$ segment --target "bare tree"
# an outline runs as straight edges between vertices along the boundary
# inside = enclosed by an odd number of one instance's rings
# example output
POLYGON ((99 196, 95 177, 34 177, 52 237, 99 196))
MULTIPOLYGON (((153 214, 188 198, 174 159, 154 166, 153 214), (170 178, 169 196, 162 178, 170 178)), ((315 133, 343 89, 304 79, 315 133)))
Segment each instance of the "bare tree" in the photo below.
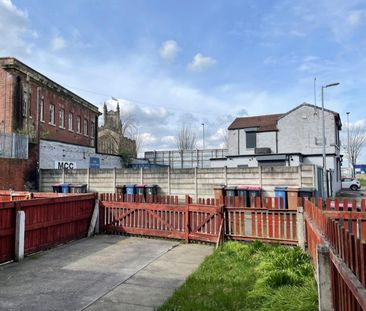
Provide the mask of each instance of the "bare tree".
POLYGON ((191 150, 196 148, 197 140, 197 135, 192 128, 190 124, 184 123, 182 123, 181 127, 175 138, 177 147, 180 150, 191 150))
POLYGON ((355 166, 364 146, 366 142, 366 129, 365 127, 360 125, 355 125, 357 126, 350 127, 349 142, 349 146, 346 147, 346 151, 348 162, 349 160, 352 165, 352 171, 354 177, 355 175, 355 166))
POLYGON ((137 123, 135 116, 131 113, 127 112, 123 112, 120 117, 121 119, 122 126, 121 131, 123 136, 130 138, 135 135, 137 126, 138 126, 137 123))
POLYGON ((136 149, 136 154, 138 155, 141 150, 143 146, 143 136, 140 131, 140 127, 137 122, 135 122, 129 125, 128 130, 126 136, 127 137, 135 141, 136 149))

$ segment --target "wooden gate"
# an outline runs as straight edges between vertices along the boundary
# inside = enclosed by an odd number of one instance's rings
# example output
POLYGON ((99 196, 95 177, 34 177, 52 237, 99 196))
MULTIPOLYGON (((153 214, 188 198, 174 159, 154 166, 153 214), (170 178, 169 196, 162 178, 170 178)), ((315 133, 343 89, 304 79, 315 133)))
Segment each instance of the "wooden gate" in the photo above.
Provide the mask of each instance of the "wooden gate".
POLYGON ((122 233, 164 237, 169 238, 192 240, 212 242, 217 241, 222 223, 222 208, 215 205, 195 204, 191 204, 191 198, 187 197, 185 204, 178 205, 175 200, 161 200, 161 202, 174 202, 174 204, 168 203, 127 202, 113 201, 106 201, 102 200, 111 197, 101 195, 100 225, 101 229, 108 233, 118 232, 122 233))

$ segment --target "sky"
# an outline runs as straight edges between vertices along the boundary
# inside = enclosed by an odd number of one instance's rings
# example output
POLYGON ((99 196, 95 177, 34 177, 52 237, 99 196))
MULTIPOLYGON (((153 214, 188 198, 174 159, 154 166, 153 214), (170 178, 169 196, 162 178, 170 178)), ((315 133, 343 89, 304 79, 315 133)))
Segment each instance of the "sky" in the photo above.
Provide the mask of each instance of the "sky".
MULTIPOLYGON (((350 124, 366 124, 366 23, 366 0, 221 0, 132 0, 65 0, 61 1, 17 0, 0 0, 0 56, 14 56, 102 109, 103 102, 107 102, 109 109, 115 109, 116 102, 112 97, 119 100, 122 114, 133 114, 142 142, 142 150, 176 149, 175 138, 183 122, 191 125, 198 137, 197 147, 202 148, 202 123, 204 123, 206 148, 219 148, 223 146, 223 135, 227 127, 236 117, 285 112, 304 102, 321 104, 320 90, 322 85, 339 82, 339 86, 325 89, 325 107, 340 113, 343 125, 342 139, 346 142, 346 112, 350 112, 350 124), (316 78, 316 96, 314 96, 314 78, 316 78)), ((364 151, 360 162, 366 163, 366 156, 364 151)))

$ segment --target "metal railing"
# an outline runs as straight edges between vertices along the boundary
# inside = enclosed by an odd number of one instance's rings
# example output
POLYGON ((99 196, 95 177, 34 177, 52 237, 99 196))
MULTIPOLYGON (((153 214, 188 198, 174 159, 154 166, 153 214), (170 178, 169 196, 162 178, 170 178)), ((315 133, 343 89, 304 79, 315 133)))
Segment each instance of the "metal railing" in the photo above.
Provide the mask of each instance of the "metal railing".
POLYGON ((224 158, 228 153, 227 149, 206 149, 204 150, 181 150, 159 151, 146 151, 144 157, 151 163, 163 165, 168 165, 172 168, 206 168, 210 167, 210 158, 224 158))
POLYGON ((5 158, 24 159, 28 159, 28 145, 29 141, 28 136, 18 134, 14 133, 0 133, 0 158, 5 158))

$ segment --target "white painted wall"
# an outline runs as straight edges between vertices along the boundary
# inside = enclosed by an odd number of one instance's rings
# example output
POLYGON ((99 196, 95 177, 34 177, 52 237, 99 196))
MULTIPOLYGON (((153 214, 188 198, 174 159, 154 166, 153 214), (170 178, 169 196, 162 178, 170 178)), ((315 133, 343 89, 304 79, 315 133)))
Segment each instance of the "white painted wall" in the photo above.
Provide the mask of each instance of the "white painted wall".
POLYGON ((97 154, 94 148, 74 145, 51 141, 41 140, 40 143, 40 169, 55 169, 55 161, 62 161, 72 162, 76 163, 76 169, 84 169, 89 168, 90 161, 90 157, 100 158, 100 168, 122 168, 121 158, 117 156, 97 154))
POLYGON ((270 132, 261 132, 257 133, 257 148, 269 148, 271 149, 271 153, 276 153, 276 132, 274 131, 270 132))
MULTIPOLYGON (((277 125, 278 131, 278 153, 291 153, 298 152, 305 155, 310 154, 322 154, 322 130, 321 111, 322 110, 307 106, 303 106, 280 118, 277 125)), ((326 147, 326 153, 335 153, 339 154, 339 149, 335 145, 335 130, 336 126, 335 121, 335 117, 333 113, 324 111, 325 125, 326 147)))

